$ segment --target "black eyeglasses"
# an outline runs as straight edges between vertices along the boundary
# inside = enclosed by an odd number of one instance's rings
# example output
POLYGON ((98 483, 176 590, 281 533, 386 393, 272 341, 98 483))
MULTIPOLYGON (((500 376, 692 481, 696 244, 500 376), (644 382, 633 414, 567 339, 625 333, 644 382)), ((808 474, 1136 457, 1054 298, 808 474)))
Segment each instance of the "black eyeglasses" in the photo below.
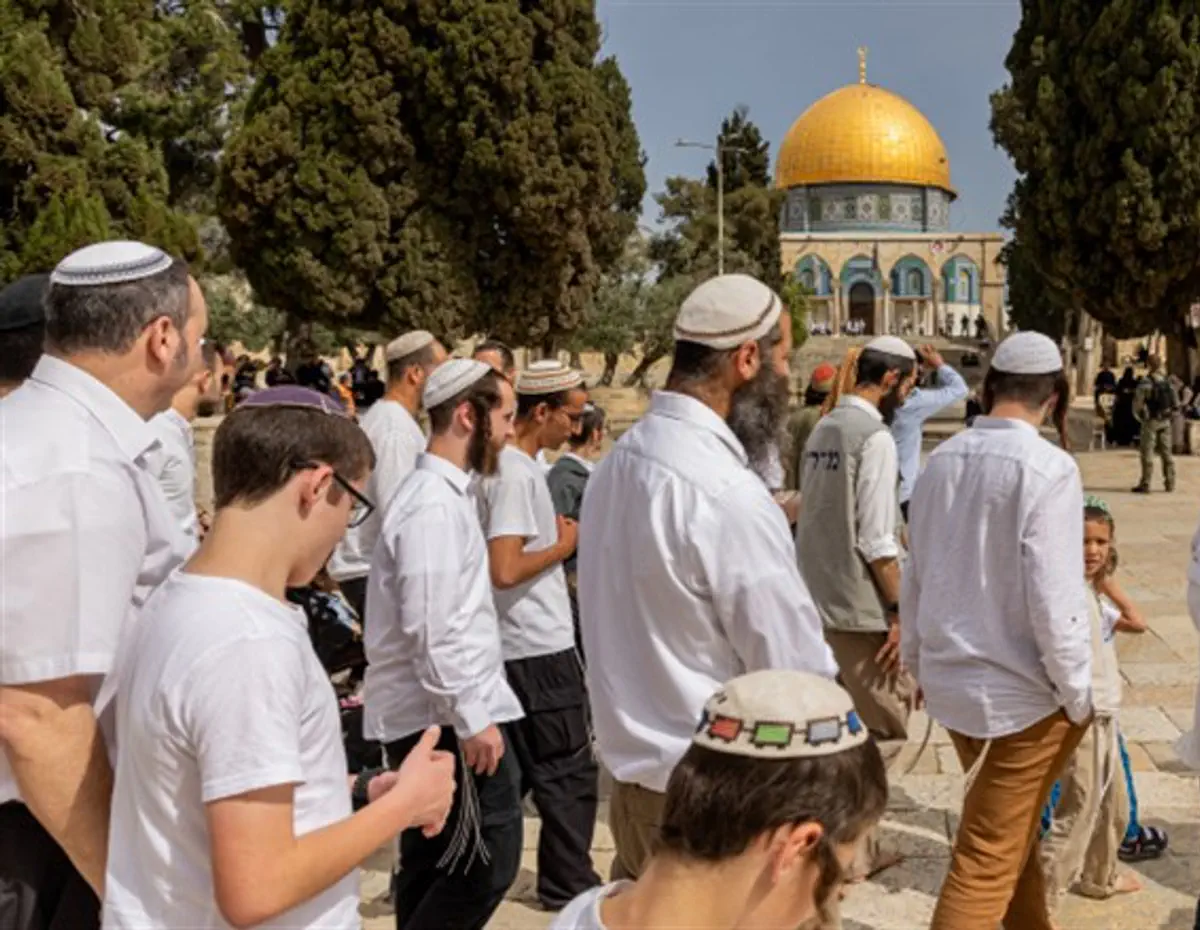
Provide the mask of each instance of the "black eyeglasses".
MULTIPOLYGON (((348 522, 348 528, 356 528, 362 525, 375 510, 375 505, 366 497, 353 487, 351 483, 336 471, 331 469, 332 478, 345 492, 351 496, 353 502, 348 522)), ((323 467, 326 463, 311 461, 301 461, 291 464, 294 470, 307 470, 323 467)))

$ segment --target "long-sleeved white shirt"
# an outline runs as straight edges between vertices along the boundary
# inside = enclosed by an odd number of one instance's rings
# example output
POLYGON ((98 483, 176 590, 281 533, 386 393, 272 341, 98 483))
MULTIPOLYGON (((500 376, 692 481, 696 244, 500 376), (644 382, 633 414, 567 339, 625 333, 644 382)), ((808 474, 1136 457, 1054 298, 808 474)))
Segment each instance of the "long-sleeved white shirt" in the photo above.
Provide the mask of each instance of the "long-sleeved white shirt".
POLYGON ((418 458, 426 448, 426 438, 416 420, 403 405, 396 401, 384 399, 373 404, 363 416, 359 424, 371 442, 376 458, 376 464, 364 492, 376 509, 361 526, 349 529, 330 558, 329 569, 331 576, 339 582, 363 577, 368 574, 375 545, 380 533, 387 506, 405 479, 414 470, 418 458))
POLYGON ((159 446, 146 455, 147 469, 158 481, 168 507, 192 548, 199 544, 199 527, 195 499, 196 471, 193 428, 186 418, 172 407, 148 420, 148 425, 159 441, 159 446))
POLYGON ((616 779, 663 792, 672 769, 687 748, 705 703, 729 678, 760 668, 793 668, 833 677, 838 668, 823 638, 820 619, 797 568, 786 518, 759 477, 749 468, 745 451, 724 420, 698 400, 674 392, 657 392, 647 415, 626 434, 592 474, 581 513, 579 551, 579 602, 593 720, 600 757, 616 779))
POLYGON ((486 546, 465 472, 439 456, 424 453, 389 505, 369 574, 364 645, 368 666, 364 683, 364 732, 367 738, 391 743, 433 725, 453 726, 459 738, 473 737, 490 725, 520 719, 524 713, 504 674, 498 621, 493 601, 486 546))
POLYGON ((1083 493, 1078 467, 1068 454, 1044 440, 1032 426, 1016 420, 978 417, 973 427, 936 448, 916 484, 910 514, 908 563, 904 571, 900 614, 902 658, 921 684, 931 716, 948 729, 974 738, 997 738, 1019 732, 1061 709, 1074 721, 1083 722, 1091 709, 1090 603, 1083 572, 1083 493))

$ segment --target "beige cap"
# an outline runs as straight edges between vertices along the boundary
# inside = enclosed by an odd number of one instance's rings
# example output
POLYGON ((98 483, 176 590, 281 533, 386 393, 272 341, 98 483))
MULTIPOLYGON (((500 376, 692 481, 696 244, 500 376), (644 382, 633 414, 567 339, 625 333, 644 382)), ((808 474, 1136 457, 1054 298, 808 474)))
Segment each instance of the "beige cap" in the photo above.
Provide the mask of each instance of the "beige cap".
POLYGON ((432 334, 423 330, 418 330, 407 333, 391 341, 385 348, 385 360, 391 362, 406 357, 433 343, 434 339, 432 334))
POLYGON ((581 387, 584 381, 581 373, 556 360, 544 360, 533 363, 527 368, 518 373, 515 388, 518 395, 548 395, 581 387))
POLYGON ((674 340, 691 342, 720 350, 733 349, 745 343, 761 339, 775 326, 782 312, 782 302, 778 295, 763 283, 745 274, 728 274, 713 278, 700 285, 685 299, 675 321, 674 340))
POLYGON ((451 359, 437 366, 427 379, 423 391, 423 405, 428 410, 434 408, 458 395, 493 370, 488 364, 470 359, 451 359))
POLYGON ((874 338, 864 346, 864 350, 868 350, 910 360, 916 360, 916 354, 911 345, 899 337, 887 335, 874 338))

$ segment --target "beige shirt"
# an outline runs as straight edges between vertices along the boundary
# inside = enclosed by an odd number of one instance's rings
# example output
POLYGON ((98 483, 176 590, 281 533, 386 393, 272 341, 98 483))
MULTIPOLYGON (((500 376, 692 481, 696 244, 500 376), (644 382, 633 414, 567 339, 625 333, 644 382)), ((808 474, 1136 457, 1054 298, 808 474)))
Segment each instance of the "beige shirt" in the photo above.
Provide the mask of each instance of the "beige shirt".
POLYGON ((1121 699, 1121 681, 1115 643, 1110 624, 1106 622, 1104 606, 1093 590, 1090 594, 1091 605, 1092 695, 1094 711, 1099 716, 1115 716, 1119 710, 1121 699))

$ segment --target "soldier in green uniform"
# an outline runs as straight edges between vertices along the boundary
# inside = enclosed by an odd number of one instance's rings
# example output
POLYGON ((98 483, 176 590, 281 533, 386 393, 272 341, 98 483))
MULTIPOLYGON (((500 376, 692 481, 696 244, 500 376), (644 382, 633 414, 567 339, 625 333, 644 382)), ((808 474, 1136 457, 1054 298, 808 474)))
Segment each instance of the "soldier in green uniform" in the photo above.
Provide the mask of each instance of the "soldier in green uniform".
POLYGON ((1134 399, 1134 415, 1141 424, 1140 452, 1141 464, 1141 479, 1138 485, 1132 489, 1134 493, 1150 493, 1153 470, 1153 460, 1155 453, 1161 458, 1166 492, 1173 492, 1175 485, 1175 470, 1171 442, 1171 417, 1180 404, 1174 389, 1162 370, 1162 360, 1155 355, 1148 358, 1148 374, 1139 382, 1134 399))

